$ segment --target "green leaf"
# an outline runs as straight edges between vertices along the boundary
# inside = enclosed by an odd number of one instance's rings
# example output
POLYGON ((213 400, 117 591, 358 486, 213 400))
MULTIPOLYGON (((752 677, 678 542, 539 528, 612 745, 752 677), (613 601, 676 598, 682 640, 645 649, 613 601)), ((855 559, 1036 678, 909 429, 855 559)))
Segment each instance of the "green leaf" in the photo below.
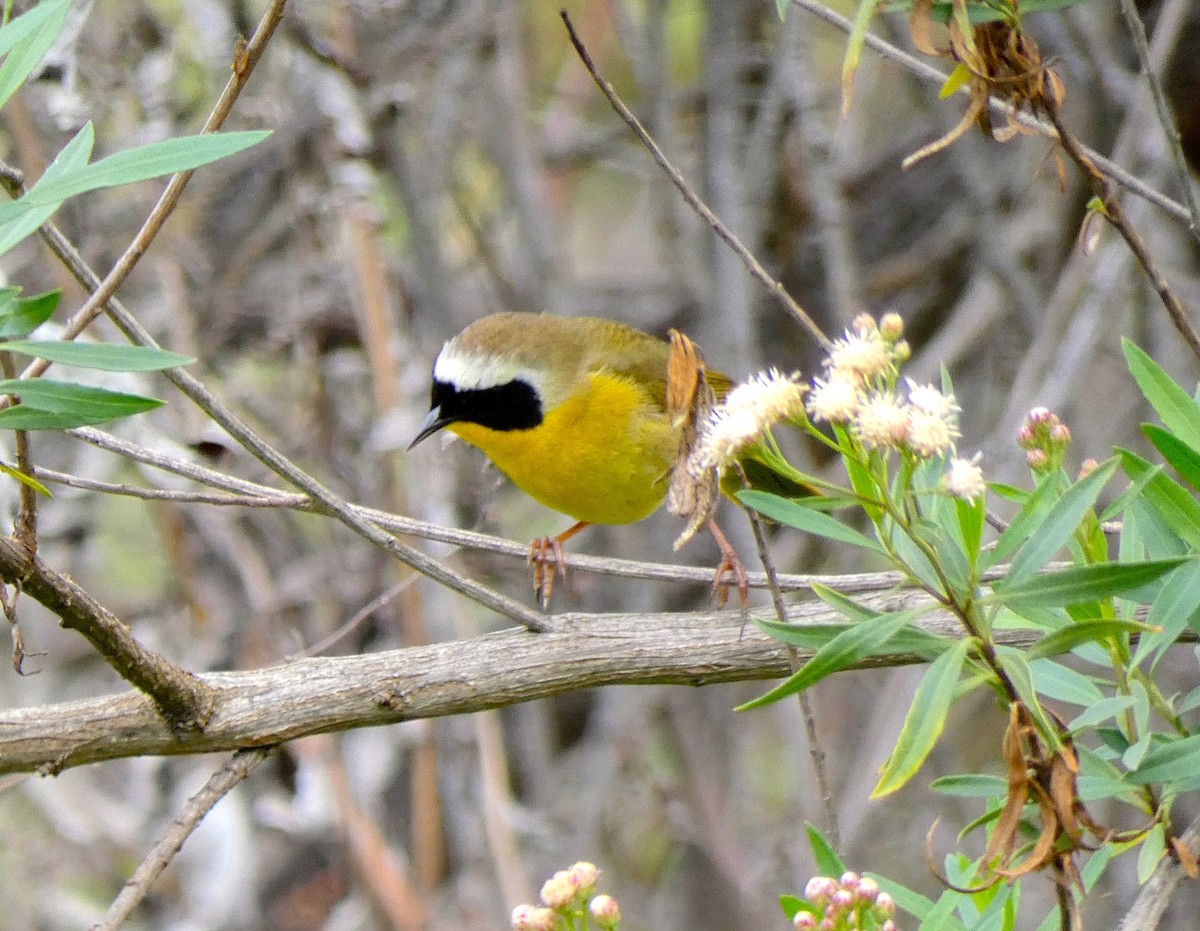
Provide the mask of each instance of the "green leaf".
POLYGON ((971 73, 968 67, 960 62, 949 74, 939 91, 938 95, 939 99, 947 99, 969 84, 971 77, 971 73))
POLYGON ((896 635, 917 617, 930 610, 931 605, 923 606, 876 618, 870 621, 855 625, 836 636, 810 659, 795 673, 778 686, 767 693, 738 707, 739 711, 754 709, 774 702, 806 689, 827 676, 845 669, 862 659, 879 651, 896 635))
POLYGON ((950 776, 938 777, 931 782, 929 788, 934 791, 949 795, 963 797, 1003 797, 1007 790, 1007 781, 999 776, 984 774, 960 774, 950 776))
MULTIPOLYGON (((1190 493, 1167 475, 1160 472, 1145 485, 1144 500, 1151 504, 1170 528, 1176 534, 1194 550, 1200 550, 1200 505, 1190 493)), ((1116 448, 1126 471, 1135 481, 1152 468, 1150 463, 1128 450, 1116 448)))
POLYGON ((33 297, 13 300, 0 310, 0 340, 20 339, 26 336, 52 316, 62 294, 61 290, 54 290, 33 297))
POLYGON ((1166 852, 1166 837, 1164 824, 1158 823, 1150 830, 1142 842, 1137 863, 1137 880, 1140 886, 1145 884, 1166 852))
POLYGON ((1150 560, 1131 563, 1112 563, 1084 566, 1074 566, 1038 575, 1019 584, 999 586, 981 600, 982 605, 1003 604, 1017 611, 1021 606, 1048 607, 1082 604, 1113 596, 1152 582, 1189 560, 1188 556, 1171 559, 1150 560))
POLYGON ((26 196, 30 203, 37 205, 55 203, 88 191, 130 183, 188 170, 228 157, 260 142, 269 135, 269 131, 241 131, 177 137, 116 153, 46 184, 39 182, 26 196))
POLYGON ((1102 700, 1104 695, 1089 677, 1063 664, 1047 659, 1035 659, 1029 662, 1029 668, 1034 686, 1039 695, 1085 707, 1089 706, 1102 700))
POLYGON ((1003 585, 1017 584, 1031 577, 1043 568, 1055 554, 1061 550, 1079 527, 1086 514, 1090 511, 1104 486, 1110 479, 1118 467, 1117 459, 1113 458, 1101 465, 1092 473, 1069 487, 1023 544, 1016 550, 1011 567, 1003 585))
POLYGON ((1080 644, 1091 642, 1101 643, 1111 637, 1126 633, 1147 633, 1156 631, 1160 628, 1138 622, 1113 619, 1096 619, 1072 622, 1038 641, 1025 652, 1028 659, 1056 656, 1068 652, 1080 644))
POLYGON ((1200 449, 1200 407, 1150 356, 1128 339, 1122 338, 1122 347, 1130 372, 1147 400, 1158 414, 1165 427, 1192 449, 1200 449))
POLYGON ((33 477, 0 462, 0 473, 7 475, 30 488, 37 493, 49 498, 53 497, 50 491, 33 477))
POLYGON ((162 405, 160 400, 73 383, 41 379, 17 380, 0 380, 0 394, 12 394, 21 397, 21 403, 0 411, 0 428, 19 430, 65 429, 77 426, 92 425, 154 409, 162 405))
POLYGON ((776 0, 777 11, 781 21, 784 21, 787 10, 790 4, 790 0, 776 0))
POLYGON ((1042 477, 1034 491, 1026 496, 1020 509, 1000 536, 993 547, 981 554, 981 569, 985 569, 1004 561, 1024 543, 1045 519, 1053 505, 1059 489, 1059 476, 1050 474, 1042 477))
POLYGON ((954 498, 955 511, 957 519, 958 536, 965 556, 972 568, 978 564, 984 526, 986 518, 986 504, 985 497, 981 495, 975 501, 969 501, 959 498, 954 498))
POLYGON ((1107 521, 1114 520, 1141 497, 1145 486, 1158 474, 1162 471, 1162 466, 1154 466, 1142 474, 1138 481, 1133 482, 1110 503, 1102 512, 1100 516, 1100 521, 1107 521))
POLYGON ((1190 625, 1195 629, 1200 622, 1200 562, 1191 561, 1182 566, 1167 577, 1160 591, 1152 603, 1146 622, 1152 629, 1141 637, 1133 656, 1132 665, 1137 666, 1147 657, 1163 651, 1177 641, 1184 628, 1190 625))
POLYGON ((837 853, 817 828, 810 823, 806 822, 805 827, 807 835, 813 854, 815 863, 820 875, 828 876, 836 879, 846 872, 845 865, 837 853))
POLYGON ((1118 695, 1102 699, 1087 707, 1069 723, 1068 728, 1072 733, 1077 733, 1121 713, 1133 703, 1133 697, 1126 695, 1118 695))
POLYGON ((807 904, 804 899, 794 895, 786 894, 780 895, 780 905, 785 915, 787 921, 791 922, 801 910, 810 911, 812 907, 806 908, 807 904))
POLYGON ((1200 735, 1175 740, 1152 749, 1143 759, 1137 769, 1127 775, 1128 781, 1139 784, 1167 783, 1185 780, 1195 780, 1200 772, 1200 735))
POLYGON ((44 183, 50 184, 62 177, 83 167, 90 156, 94 140, 93 127, 89 121, 63 148, 43 173, 41 177, 24 196, 15 201, 0 202, 0 254, 4 254, 32 233, 54 214, 60 204, 37 205, 30 200, 30 195, 44 183))
POLYGON ((138 346, 72 342, 68 341, 44 341, 22 340, 5 343, 2 349, 59 363, 85 368, 121 372, 156 371, 191 364, 195 359, 157 348, 138 346))
POLYGON ((1200 453, 1180 440, 1176 436, 1153 424, 1143 424, 1141 430, 1163 457, 1165 461, 1173 467, 1178 475, 1194 489, 1200 488, 1200 453))
POLYGON ((45 0, 32 9, 10 21, 0 32, 0 54, 8 55, 0 69, 0 108, 4 105, 26 80, 42 59, 60 33, 72 0, 45 0))
POLYGON ((880 777, 870 796, 874 800, 898 790, 912 778, 931 752, 943 730, 948 712, 954 698, 956 686, 972 642, 964 639, 945 651, 932 664, 919 685, 892 753, 881 769, 880 777))
POLYGON ((841 76, 842 96, 842 113, 845 117, 849 112, 852 103, 854 78, 865 42, 870 21, 877 8, 877 0, 859 0, 852 27, 847 39, 846 53, 844 57, 841 76))
POLYGON ((886 553, 878 543, 826 514, 805 505, 804 499, 791 500, 761 491, 743 490, 736 495, 739 502, 765 516, 787 526, 832 540, 866 549, 886 557, 886 553))
MULTIPOLYGON (((809 650, 817 651, 829 643, 837 636, 855 626, 851 624, 785 624, 766 618, 756 619, 755 624, 775 639, 809 650)), ((932 660, 939 656, 957 641, 953 638, 939 636, 915 627, 902 629, 876 654, 882 656, 913 655, 932 660)))

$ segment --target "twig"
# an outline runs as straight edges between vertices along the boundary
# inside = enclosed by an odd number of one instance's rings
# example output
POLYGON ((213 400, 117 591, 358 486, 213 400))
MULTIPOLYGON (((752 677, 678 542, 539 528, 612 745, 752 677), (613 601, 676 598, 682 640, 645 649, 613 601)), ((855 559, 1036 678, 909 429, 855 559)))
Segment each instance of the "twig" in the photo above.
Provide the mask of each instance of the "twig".
MULTIPOLYGON (((25 482, 18 482, 20 507, 14 524, 14 536, 31 554, 37 551, 37 492, 25 482)), ((33 475, 33 466, 28 432, 23 430, 14 430, 14 448, 17 472, 27 475, 33 475)), ((15 366, 10 352, 0 351, 0 374, 6 379, 15 379, 15 366)))
MULTIPOLYGON (((807 691, 800 691, 797 697, 806 733, 809 753, 825 812, 825 825, 827 837, 836 849, 840 843, 840 834, 834 797, 825 766, 825 755, 816 726, 815 716, 807 691)), ((747 510, 760 558, 763 565, 777 618, 780 623, 788 623, 788 610, 783 600, 773 559, 771 558, 761 520, 755 511, 747 510)), ((793 674, 800 670, 802 662, 799 652, 794 646, 787 646, 793 674)))
POLYGON ((1045 111, 1056 130, 1063 149, 1084 175, 1103 206, 1105 218, 1117 229, 1142 267, 1166 308, 1171 320, 1193 354, 1200 358, 1200 337, 1181 302, 1159 269, 1147 245, 1128 220, 1119 199, 1115 196, 1109 183, 1063 121, 1057 105, 1047 97, 1045 111))
POLYGON ((1183 151, 1180 133, 1177 127, 1157 70, 1152 61, 1144 26, 1133 0, 1119 0, 1119 6, 1128 29, 1142 70, 1150 90, 1157 117, 1164 131, 1189 215, 1188 227, 1194 238, 1200 241, 1200 211, 1192 181, 1192 174, 1183 151))
POLYGON ((183 810, 139 865, 110 906, 103 921, 93 926, 92 931, 114 931, 126 922, 135 907, 143 901, 150 887, 171 861, 210 810, 271 753, 271 747, 239 751, 219 770, 211 776, 202 789, 189 799, 183 810))
MULTIPOLYGON (((148 465, 230 492, 228 496, 207 496, 185 492, 176 493, 94 480, 38 468, 35 476, 77 487, 117 494, 165 500, 195 501, 205 504, 285 508, 307 512, 317 511, 320 506, 307 495, 274 489, 133 444, 93 428, 78 428, 70 433, 98 447, 148 465)), ((524 560, 528 557, 528 544, 474 531, 442 526, 373 508, 349 504, 354 513, 390 532, 524 560)), ((565 553, 563 563, 569 569, 647 581, 706 584, 711 582, 711 570, 698 567, 579 554, 565 553)), ((813 582, 820 582, 845 594, 876 591, 894 587, 905 581, 900 573, 832 574, 780 574, 777 581, 782 592, 809 590, 813 582)), ((769 587, 765 573, 748 573, 750 588, 763 589, 769 587)), ((984 581, 1000 577, 1004 567, 996 567, 984 581)))
MULTIPOLYGON (((1192 221, 1187 208, 1151 187, 1135 175, 1091 149, 1081 146, 1082 150, 1105 175, 1131 192, 1157 206, 1173 217, 1186 222, 1192 221)), ((901 66, 924 79, 945 86, 948 75, 921 59, 900 49, 869 31, 865 37, 865 44, 885 58, 901 66)), ((847 33, 853 29, 852 22, 816 0, 789 0, 793 4, 847 33)), ((1011 116, 1022 125, 1054 138, 1054 128, 1024 112, 1015 112, 1007 102, 992 97, 990 104, 994 110, 1011 116)))
POLYGON ((654 160, 680 192, 686 202, 736 254, 752 275, 780 302, 783 307, 794 315, 817 341, 826 348, 830 341, 813 319, 787 292, 782 283, 772 277, 745 246, 703 202, 680 172, 669 160, 631 111, 626 107, 610 84, 601 76, 577 33, 566 11, 560 11, 571 41, 580 59, 605 98, 651 154, 654 160))

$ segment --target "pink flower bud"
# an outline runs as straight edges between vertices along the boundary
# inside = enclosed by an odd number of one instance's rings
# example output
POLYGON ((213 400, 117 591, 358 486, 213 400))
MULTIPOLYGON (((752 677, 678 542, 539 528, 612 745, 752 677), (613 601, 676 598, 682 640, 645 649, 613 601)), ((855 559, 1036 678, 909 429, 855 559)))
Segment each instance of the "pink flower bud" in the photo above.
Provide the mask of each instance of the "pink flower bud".
POLYGON ((797 931, 815 931, 818 925, 818 921, 815 915, 810 912, 804 911, 800 911, 794 916, 793 923, 793 928, 797 931))
POLYGON ((804 899, 822 910, 829 902, 837 889, 837 882, 830 877, 818 876, 809 880, 805 888, 804 899))
POLYGON ((617 900, 611 896, 604 894, 594 896, 589 905, 589 911, 593 919, 599 927, 606 930, 616 928, 620 920, 621 915, 617 900))

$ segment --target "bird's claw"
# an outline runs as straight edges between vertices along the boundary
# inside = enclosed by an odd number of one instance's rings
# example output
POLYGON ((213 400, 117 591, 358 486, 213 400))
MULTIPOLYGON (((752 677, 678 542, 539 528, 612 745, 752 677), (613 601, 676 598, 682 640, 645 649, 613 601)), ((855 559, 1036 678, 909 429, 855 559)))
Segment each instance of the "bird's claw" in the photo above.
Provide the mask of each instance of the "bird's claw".
POLYGON ((527 562, 534 567, 533 587, 538 604, 544 610, 548 610, 553 592, 556 573, 565 578, 566 574, 561 540, 556 537, 542 537, 535 540, 530 544, 527 562))
POLYGON ((739 598, 740 608, 744 611, 748 604, 749 580, 748 575, 734 548, 714 520, 710 518, 709 527, 721 553, 722 558, 715 571, 712 586, 712 591, 717 600, 718 607, 723 608, 728 600, 730 585, 736 586, 739 598), (727 574, 732 579, 726 579, 727 574))

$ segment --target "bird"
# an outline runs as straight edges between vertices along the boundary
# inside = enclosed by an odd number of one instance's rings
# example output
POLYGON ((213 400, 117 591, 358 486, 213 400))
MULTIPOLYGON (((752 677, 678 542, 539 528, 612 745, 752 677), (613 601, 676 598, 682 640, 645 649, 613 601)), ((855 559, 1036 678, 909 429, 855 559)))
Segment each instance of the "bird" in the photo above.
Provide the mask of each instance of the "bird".
MULTIPOLYGON (((553 590, 554 569, 545 570, 551 557, 562 574, 562 544, 591 524, 629 524, 646 518, 659 507, 667 493, 667 478, 680 452, 680 428, 667 411, 668 342, 615 320, 597 317, 568 317, 519 311, 495 312, 473 322, 443 345, 433 364, 430 409, 408 449, 445 428, 481 451, 520 489, 543 505, 576 521, 560 535, 533 540, 529 553, 537 599, 546 608, 553 590)), ((710 524, 724 556, 714 586, 726 570, 733 572, 744 601, 746 574, 714 522, 710 524)), ((719 397, 729 388, 729 379, 710 370, 706 378, 719 397)))

